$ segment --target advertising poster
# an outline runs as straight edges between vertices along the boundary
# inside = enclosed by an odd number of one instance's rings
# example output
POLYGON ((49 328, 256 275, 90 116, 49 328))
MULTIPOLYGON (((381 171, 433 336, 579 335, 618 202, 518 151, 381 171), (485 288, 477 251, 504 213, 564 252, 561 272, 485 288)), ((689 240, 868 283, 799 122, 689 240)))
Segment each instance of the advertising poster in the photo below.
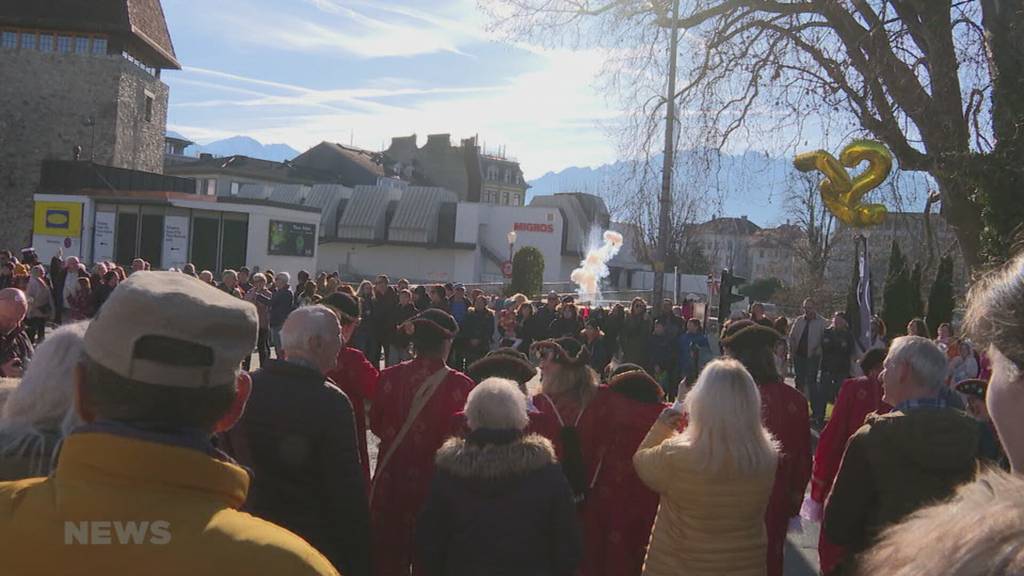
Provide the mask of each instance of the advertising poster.
POLYGON ((83 208, 82 203, 58 202, 36 202, 34 217, 34 234, 39 235, 77 238, 81 236, 81 231, 83 208))
POLYGON ((116 222, 116 213, 112 212, 97 212, 95 215, 93 241, 93 261, 112 261, 114 258, 114 238, 116 222))
POLYGON ((313 257, 317 238, 315 224, 300 223, 270 220, 269 227, 268 254, 273 255, 307 257, 313 257))
POLYGON ((188 262, 189 217, 183 216, 166 215, 164 219, 164 234, 162 254, 162 267, 166 269, 173 268, 180 269, 188 262))

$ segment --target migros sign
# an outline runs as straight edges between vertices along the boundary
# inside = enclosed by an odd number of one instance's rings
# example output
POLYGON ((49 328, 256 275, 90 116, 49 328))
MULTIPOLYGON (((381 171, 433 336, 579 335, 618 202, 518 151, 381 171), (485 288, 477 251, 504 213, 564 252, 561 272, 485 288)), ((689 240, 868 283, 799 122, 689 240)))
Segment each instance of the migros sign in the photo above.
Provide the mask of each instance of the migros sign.
POLYGON ((555 233, 554 224, 518 223, 514 223, 513 231, 520 232, 555 233))

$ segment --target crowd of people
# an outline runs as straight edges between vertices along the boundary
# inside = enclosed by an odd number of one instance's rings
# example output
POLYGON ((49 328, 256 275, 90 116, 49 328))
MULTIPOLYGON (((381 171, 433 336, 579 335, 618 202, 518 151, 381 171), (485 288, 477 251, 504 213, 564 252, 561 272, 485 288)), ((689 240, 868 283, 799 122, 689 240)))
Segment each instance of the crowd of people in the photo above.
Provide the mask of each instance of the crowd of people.
POLYGON ((1019 534, 1021 481, 998 470, 1024 467, 1024 343, 1024 256, 973 288, 963 338, 943 324, 932 341, 922 320, 890 340, 881 319, 873 319, 870 346, 863 351, 841 312, 826 322, 809 299, 796 319, 769 318, 757 302, 709 340, 692 307, 663 302, 651 311, 642 299, 604 309, 552 293, 536 304, 525 296, 500 297, 459 285, 415 286, 383 276, 353 286, 332 275, 248 270, 157 272, 138 259, 128 268, 57 256, 46 269, 28 252, 1 255, 0 336, 0 375, 16 379, 0 415, 0 550, 7 574, 62 573, 133 572, 375 575, 556 575, 783 574, 785 537, 798 518, 822 522, 821 564, 824 574, 964 574, 949 567, 993 566, 983 573, 1008 574, 1024 565, 1024 541, 1019 534), (106 522, 105 540, 126 538, 139 545, 95 547, 69 541, 69 521, 96 538, 96 522, 106 522), (946 564, 919 533, 924 519, 947 521, 928 526, 937 543, 964 540, 946 564), (139 523, 166 522, 170 537, 147 542, 139 523), (968 502, 979 536, 950 520, 968 502), (822 426, 820 440, 812 455, 811 424, 822 426), (109 522, 136 522, 114 530, 109 522))

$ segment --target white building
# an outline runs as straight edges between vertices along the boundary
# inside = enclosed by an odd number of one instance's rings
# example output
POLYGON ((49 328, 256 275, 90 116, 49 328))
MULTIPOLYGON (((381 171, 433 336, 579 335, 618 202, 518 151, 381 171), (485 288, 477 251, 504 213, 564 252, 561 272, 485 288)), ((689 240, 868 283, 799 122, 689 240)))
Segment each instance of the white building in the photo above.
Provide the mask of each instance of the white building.
MULTIPOLYGON (((409 186, 395 180, 383 179, 377 186, 358 186, 351 190, 343 189, 336 213, 336 227, 332 227, 325 216, 317 270, 336 272, 349 279, 369 278, 382 273, 416 282, 434 282, 499 283, 505 281, 502 268, 514 251, 526 246, 537 248, 545 257, 544 282, 567 284, 571 271, 578 266, 588 248, 591 236, 617 226, 610 223, 607 210, 599 199, 588 195, 568 194, 537 198, 528 206, 505 206, 472 202, 459 202, 455 194, 442 188, 409 186), (515 232, 515 245, 509 246, 509 232, 515 232)), ((640 289, 647 266, 637 261, 627 245, 610 264, 617 285, 640 289)))
POLYGON ((173 192, 163 193, 154 192, 140 193, 83 191, 78 194, 36 194, 33 244, 42 262, 46 262, 62 249, 64 256, 77 256, 85 262, 115 261, 125 265, 138 256, 150 262, 154 269, 180 268, 191 261, 198 270, 208 269, 216 273, 223 269, 255 264, 265 269, 294 272, 315 269, 320 210, 316 208, 255 201, 239 202, 232 199, 173 192))

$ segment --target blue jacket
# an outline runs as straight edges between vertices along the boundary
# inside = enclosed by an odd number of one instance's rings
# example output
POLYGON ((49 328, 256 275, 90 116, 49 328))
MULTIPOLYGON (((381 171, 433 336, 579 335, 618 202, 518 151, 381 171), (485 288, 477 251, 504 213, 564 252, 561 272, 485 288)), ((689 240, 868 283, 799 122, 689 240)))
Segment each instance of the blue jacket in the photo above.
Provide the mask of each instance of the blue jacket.
POLYGON ((679 359, 679 364, 682 376, 687 376, 692 369, 693 358, 691 348, 695 345, 698 347, 710 350, 710 345, 707 336, 702 333, 698 333, 692 334, 688 332, 683 332, 677 339, 677 352, 679 359))

